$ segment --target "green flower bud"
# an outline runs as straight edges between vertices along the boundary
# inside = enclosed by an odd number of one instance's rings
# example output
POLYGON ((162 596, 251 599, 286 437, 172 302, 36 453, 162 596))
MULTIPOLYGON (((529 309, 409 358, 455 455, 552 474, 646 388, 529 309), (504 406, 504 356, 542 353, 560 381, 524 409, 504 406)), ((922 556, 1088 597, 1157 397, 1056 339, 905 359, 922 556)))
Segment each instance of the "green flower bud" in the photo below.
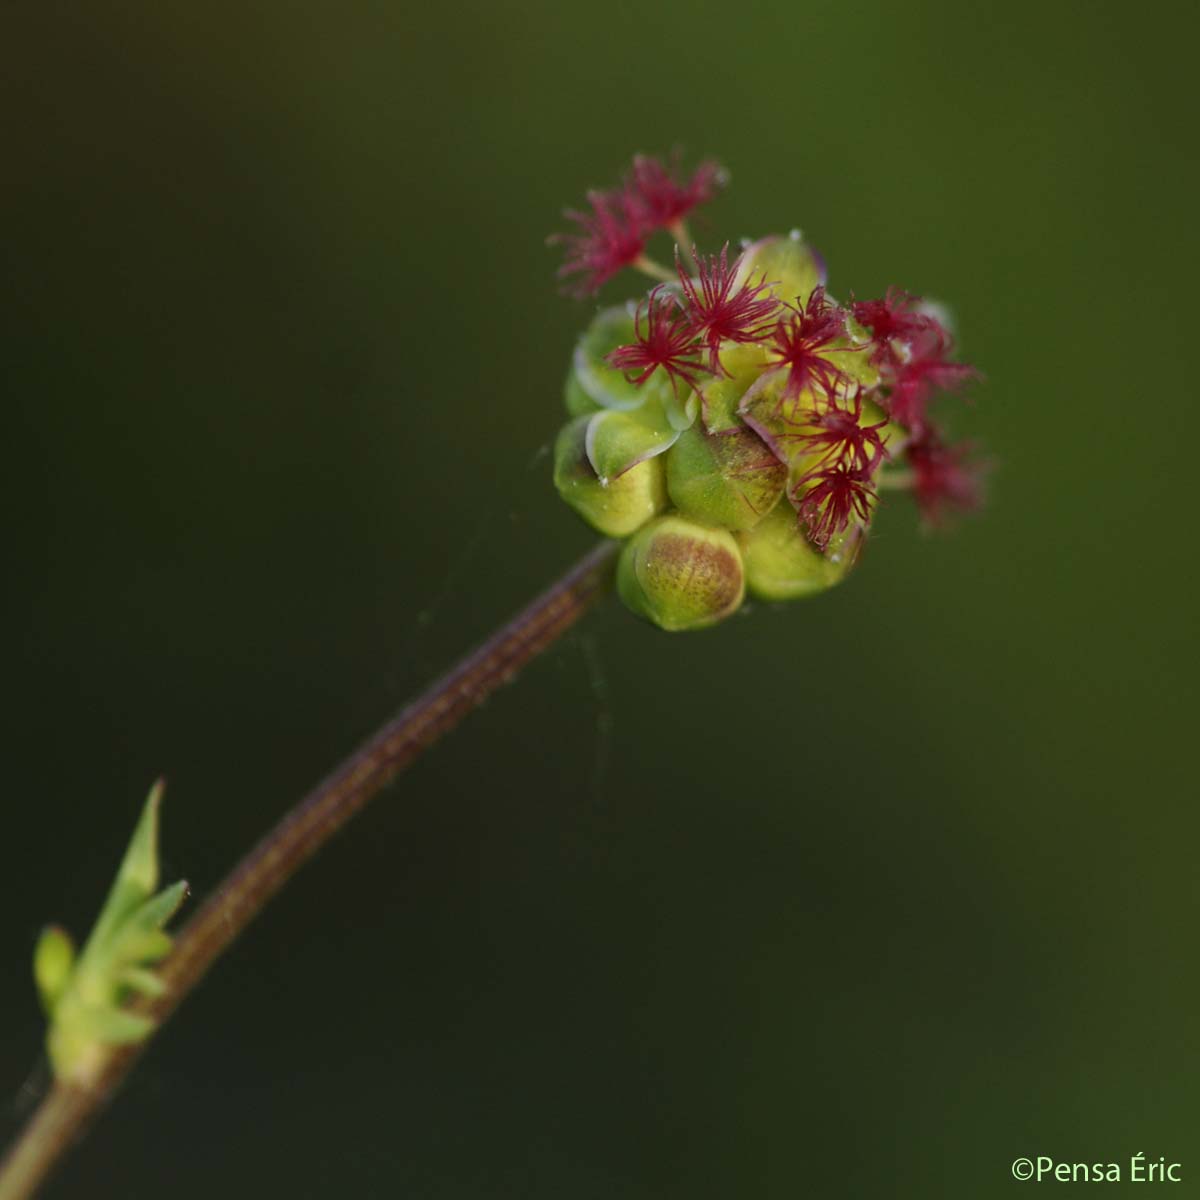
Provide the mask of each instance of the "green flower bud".
POLYGON ((782 496, 788 475, 787 469, 758 436, 745 426, 719 434, 706 434, 699 425, 681 434, 667 455, 667 486, 671 500, 683 515, 731 530, 749 530, 773 509, 782 496))
POLYGON ((800 528, 793 507, 787 503, 779 505, 752 530, 738 535, 744 563, 747 588, 758 598, 770 601, 789 600, 808 596, 832 587, 843 579, 855 562, 862 543, 862 529, 855 525, 832 538, 824 553, 811 544, 800 528))
POLYGON ((739 609, 745 593, 742 557, 731 533, 672 514, 660 517, 639 530, 624 546, 618 565, 617 583, 620 596, 631 610, 670 632, 703 628, 718 622, 739 609))
MULTIPOLYGON (((588 436, 595 415, 583 415, 570 422, 560 433, 555 446, 554 483, 561 497, 598 531, 610 537, 623 537, 635 531, 667 506, 664 463, 661 454, 645 458, 614 475, 601 478, 589 455, 588 436)), ((626 414, 610 413, 603 415, 616 417, 626 414)))

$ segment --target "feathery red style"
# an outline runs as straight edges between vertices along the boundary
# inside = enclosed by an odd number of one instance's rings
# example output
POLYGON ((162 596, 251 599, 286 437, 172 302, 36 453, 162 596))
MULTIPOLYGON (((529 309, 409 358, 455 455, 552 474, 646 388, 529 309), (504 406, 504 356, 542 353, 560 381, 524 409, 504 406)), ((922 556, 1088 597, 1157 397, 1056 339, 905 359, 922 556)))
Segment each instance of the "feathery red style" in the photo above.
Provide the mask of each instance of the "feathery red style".
POLYGON ((854 519, 864 523, 869 520, 871 504, 877 496, 871 484, 870 472, 839 462, 803 476, 792 489, 792 498, 800 520, 813 544, 822 549, 826 547, 833 536, 846 530, 854 519))
POLYGON ((892 419, 918 432, 925 427, 927 402, 936 391, 955 391, 977 375, 976 370, 968 364, 951 362, 946 359, 952 345, 949 334, 940 324, 931 318, 932 326, 911 343, 909 356, 895 365, 887 407, 892 419))
POLYGON ((786 369, 788 373, 781 398, 781 404, 796 400, 806 388, 817 390, 830 397, 845 378, 843 370, 823 355, 822 351, 829 352, 830 343, 845 333, 845 313, 826 300, 824 285, 819 285, 812 292, 806 305, 786 306, 791 315, 779 321, 771 335, 771 344, 777 356, 770 362, 775 369, 786 369))
POLYGON ((970 461, 974 448, 970 443, 946 444, 936 430, 926 429, 922 436, 911 441, 906 449, 906 458, 913 475, 913 494, 924 518, 931 525, 942 524, 948 510, 970 511, 980 506, 982 496, 980 463, 970 461))
POLYGON ((630 381, 641 385, 660 367, 668 374, 677 390, 680 381, 692 388, 697 387, 699 375, 705 369, 696 357, 696 336, 688 318, 680 309, 674 297, 664 294, 662 284, 652 290, 647 298, 639 304, 635 320, 636 343, 620 346, 606 357, 612 365, 625 372, 639 372, 630 381))
POLYGON ((920 299, 898 288, 889 287, 884 298, 865 301, 852 301, 850 307, 854 318, 870 330, 875 347, 872 353, 872 362, 878 362, 890 358, 893 353, 891 345, 892 339, 911 340, 932 329, 940 327, 934 317, 913 309, 920 299))
POLYGON ((723 171, 715 161, 707 160, 699 165, 689 178, 683 178, 677 153, 668 167, 654 157, 639 155, 634 157, 632 170, 625 183, 625 192, 640 213, 645 229, 670 228, 677 225, 696 207, 711 200, 723 182, 723 171))
POLYGON ((723 374, 719 353, 721 342, 728 341, 744 344, 761 340, 780 303, 771 294, 763 295, 768 286, 764 277, 756 286, 748 280, 735 288, 741 262, 740 258, 728 264, 727 245, 707 260, 696 254, 699 287, 682 266, 676 248, 676 267, 686 301, 689 321, 694 332, 707 348, 709 370, 714 374, 723 374))
POLYGON ((804 410, 797 421, 804 428, 798 433, 780 433, 780 440, 792 442, 802 454, 819 455, 817 468, 838 463, 871 475, 886 455, 885 445, 878 431, 888 424, 887 419, 868 425, 862 425, 862 405, 861 388, 848 397, 849 407, 843 407, 833 395, 823 409, 804 410))
POLYGON ((567 246, 566 258, 558 273, 560 278, 576 275, 582 276, 567 289, 580 298, 596 291, 609 279, 638 260, 644 251, 649 231, 642 223, 637 206, 624 192, 610 193, 591 191, 587 197, 592 211, 566 210, 565 215, 580 227, 580 232, 556 234, 549 239, 552 243, 563 243, 567 246))

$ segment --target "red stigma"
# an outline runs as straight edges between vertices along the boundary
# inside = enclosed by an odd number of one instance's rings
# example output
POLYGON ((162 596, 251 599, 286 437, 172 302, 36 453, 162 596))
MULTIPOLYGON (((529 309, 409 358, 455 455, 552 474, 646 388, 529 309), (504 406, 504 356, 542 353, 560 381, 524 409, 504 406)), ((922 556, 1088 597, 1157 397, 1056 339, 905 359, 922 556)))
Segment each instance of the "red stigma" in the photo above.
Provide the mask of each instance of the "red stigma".
POLYGON ((845 379, 844 371, 820 353, 833 341, 845 333, 845 314, 826 300, 823 284, 813 290, 806 306, 787 306, 791 315, 778 323, 771 336, 771 344, 777 356, 771 362, 775 369, 787 369, 788 374, 781 397, 781 404, 796 400, 807 387, 830 396, 845 379))
POLYGON ((592 211, 567 210, 565 215, 579 226, 580 232, 553 235, 549 241, 566 244, 566 258, 558 272, 559 278, 580 275, 567 290, 580 297, 593 293, 622 269, 631 265, 642 255, 649 232, 642 223, 636 205, 625 192, 607 193, 592 191, 587 198, 592 211))
POLYGON ((696 336, 687 316, 681 311, 674 297, 661 294, 663 289, 661 285, 652 290, 647 298, 639 304, 635 321, 636 343, 620 346, 606 357, 611 364, 624 372, 640 372, 630 379, 636 384, 641 385, 660 367, 668 374, 677 390, 680 380, 693 389, 698 385, 698 374, 706 369, 696 359, 696 336))
POLYGON ((680 263, 677 247, 676 267, 687 303, 688 317, 692 330, 707 348, 709 361, 708 368, 713 374, 723 374, 719 354, 721 342, 749 343, 761 340, 779 304, 773 295, 761 295, 768 288, 764 278, 755 286, 748 280, 739 287, 734 287, 741 260, 727 263, 727 246, 706 261, 697 255, 699 286, 689 276, 680 263))
POLYGON ((978 375, 970 364, 949 362, 946 357, 952 346, 949 334, 939 323, 930 318, 931 326, 911 344, 908 360, 898 360, 891 372, 891 390, 887 402, 889 414, 892 419, 918 432, 925 427, 928 401, 936 391, 954 391, 978 375))
POLYGON ((868 471, 851 467, 841 461, 831 466, 820 468, 803 476, 792 489, 791 498, 797 510, 799 520, 812 543, 823 550, 834 535, 845 531, 854 520, 864 523, 869 520, 871 503, 876 497, 868 471))
POLYGON ((863 426, 861 389, 857 389, 849 399, 849 407, 842 407, 834 395, 823 410, 812 409, 803 411, 796 423, 805 427, 802 432, 780 434, 781 440, 793 441, 800 454, 819 456, 816 469, 837 464, 871 476, 887 453, 878 431, 887 425, 887 419, 863 426))
POLYGON ((936 430, 928 427, 920 437, 910 442, 906 450, 906 458, 913 475, 913 494, 924 518, 929 525, 942 525, 949 510, 970 511, 979 507, 982 501, 981 464, 970 459, 974 448, 970 443, 946 444, 936 430))
POLYGON ((671 228, 683 220, 695 208, 711 200, 723 184, 723 173, 719 164, 710 160, 701 163, 688 179, 682 176, 678 153, 668 167, 656 158, 640 155, 634 157, 632 169, 625 186, 626 194, 637 208, 646 229, 671 228))
POLYGON ((934 318, 913 308, 921 299, 895 287, 890 287, 884 298, 865 301, 852 301, 850 308, 855 319, 870 330, 875 347, 872 356, 873 363, 890 358, 891 353, 891 341, 896 338, 909 341, 930 330, 942 328, 934 318))

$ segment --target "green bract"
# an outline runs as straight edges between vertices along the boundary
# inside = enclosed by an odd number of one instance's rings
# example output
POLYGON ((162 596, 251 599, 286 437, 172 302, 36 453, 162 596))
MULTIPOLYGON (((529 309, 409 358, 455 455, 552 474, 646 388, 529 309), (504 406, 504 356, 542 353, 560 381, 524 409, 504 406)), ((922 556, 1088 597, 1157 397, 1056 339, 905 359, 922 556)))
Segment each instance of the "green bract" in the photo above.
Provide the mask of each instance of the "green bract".
MULTIPOLYGON (((619 561, 619 593, 633 611, 670 631, 711 625, 737 610, 747 589, 765 600, 786 600, 819 592, 841 581, 856 558, 863 531, 860 523, 836 534, 824 548, 812 544, 796 514, 810 484, 805 473, 822 465, 820 452, 798 445, 809 431, 797 415, 815 406, 811 389, 787 392, 788 375, 768 327, 753 340, 721 342, 719 371, 698 351, 685 351, 690 372, 675 375, 660 366, 625 374, 608 360, 617 347, 636 347, 647 335, 650 313, 632 304, 601 310, 578 341, 564 390, 570 420, 556 442, 554 480, 559 493, 591 526, 609 536, 630 538, 619 561)), ((748 246, 739 259, 732 289, 758 287, 778 302, 776 321, 784 321, 806 304, 824 277, 821 262, 799 235, 768 237, 748 246)), ((846 387, 871 391, 880 381, 871 359, 870 334, 847 315, 838 337, 821 343, 817 352, 846 387)), ((864 402, 864 420, 883 420, 878 408, 864 402)), ((679 294, 672 284, 663 295, 679 294)))

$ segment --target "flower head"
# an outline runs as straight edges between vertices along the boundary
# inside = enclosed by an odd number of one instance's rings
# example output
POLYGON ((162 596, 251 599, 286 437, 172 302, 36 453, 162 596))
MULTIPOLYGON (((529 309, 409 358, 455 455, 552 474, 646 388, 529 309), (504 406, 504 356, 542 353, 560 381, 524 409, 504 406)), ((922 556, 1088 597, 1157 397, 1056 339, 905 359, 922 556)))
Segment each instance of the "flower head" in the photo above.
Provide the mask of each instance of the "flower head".
POLYGON ((691 388, 697 387, 699 373, 705 369, 696 357, 696 334, 673 296, 664 294, 662 285, 654 288, 639 305, 635 319, 635 343, 619 346, 606 357, 617 369, 634 374, 632 382, 641 385, 661 366, 677 388, 681 381, 691 388))
POLYGON ((677 153, 668 167, 656 158, 640 155, 634 157, 632 169, 626 181, 625 192, 637 209, 646 229, 669 228, 677 225, 696 207, 711 200, 724 182, 724 171, 715 161, 707 160, 701 163, 689 178, 683 176, 677 153))
POLYGON ((781 403, 797 400, 805 389, 813 389, 830 396, 845 379, 844 371, 826 356, 831 350, 830 344, 845 333, 845 313, 825 299, 824 285, 819 285, 812 292, 806 305, 787 306, 790 315, 778 322, 770 339, 775 356, 770 362, 775 370, 787 369, 787 377, 781 396, 781 403))
POLYGON ((926 428, 920 437, 913 439, 906 448, 906 457, 913 476, 913 494, 924 518, 929 525, 942 524, 949 510, 970 511, 979 507, 982 497, 982 465, 971 458, 975 448, 971 443, 946 444, 935 429, 926 428))
POLYGON ((792 489, 792 500, 797 510, 799 520, 813 544, 824 550, 833 536, 846 530, 854 520, 865 524, 870 519, 872 503, 876 497, 869 470, 849 466, 843 461, 820 468, 803 476, 792 489))
POLYGON ((728 245, 702 257, 687 232, 687 217, 726 182, 715 162, 703 162, 689 173, 677 156, 635 156, 617 189, 589 195, 586 210, 569 214, 576 228, 553 239, 566 243, 567 260, 561 271, 585 295, 627 265, 652 278, 637 303, 603 309, 579 339, 563 391, 569 420, 555 445, 555 486, 569 505, 606 536, 629 537, 618 567, 618 590, 628 607, 665 629, 701 628, 735 612, 745 593, 772 600, 812 595, 840 582, 856 564, 885 489, 910 491, 927 526, 980 502, 981 467, 967 445, 948 445, 931 418, 936 393, 957 390, 977 373, 953 357, 954 342, 940 309, 895 286, 879 298, 839 304, 827 295, 825 264, 797 231, 746 241, 731 257, 728 245), (654 259, 649 240, 664 229, 675 242, 674 271, 654 259))
POLYGON ((765 277, 756 285, 747 280, 735 287, 741 261, 727 262, 728 244, 707 260, 697 255, 698 285, 680 264, 678 248, 676 252, 676 267, 682 287, 691 327, 707 349, 709 370, 716 375, 722 373, 719 354, 721 342, 750 343, 763 338, 778 307, 778 301, 768 292, 765 277))
POLYGON ((643 223, 636 203, 624 192, 610 193, 591 191, 587 198, 592 211, 566 210, 565 216, 579 226, 579 232, 555 234, 548 240, 566 245, 566 258, 558 273, 560 278, 576 275, 580 276, 567 290, 581 297, 597 291, 605 282, 626 267, 631 266, 642 256, 649 233, 643 223))

